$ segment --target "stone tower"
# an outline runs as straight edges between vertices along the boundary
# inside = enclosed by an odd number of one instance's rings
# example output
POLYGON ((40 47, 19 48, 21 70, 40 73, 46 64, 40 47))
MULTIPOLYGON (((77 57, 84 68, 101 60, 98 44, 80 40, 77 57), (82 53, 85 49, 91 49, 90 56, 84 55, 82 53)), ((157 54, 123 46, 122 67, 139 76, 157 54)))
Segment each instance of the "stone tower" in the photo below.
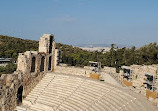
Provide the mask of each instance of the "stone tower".
POLYGON ((55 49, 56 45, 54 44, 56 44, 54 40, 54 35, 52 34, 42 34, 44 35, 40 38, 39 45, 39 53, 45 53, 47 56, 46 57, 48 61, 47 60, 48 64, 47 63, 48 70, 49 70, 53 71, 55 66, 54 65, 56 64, 54 64, 56 56, 55 58, 55 49))

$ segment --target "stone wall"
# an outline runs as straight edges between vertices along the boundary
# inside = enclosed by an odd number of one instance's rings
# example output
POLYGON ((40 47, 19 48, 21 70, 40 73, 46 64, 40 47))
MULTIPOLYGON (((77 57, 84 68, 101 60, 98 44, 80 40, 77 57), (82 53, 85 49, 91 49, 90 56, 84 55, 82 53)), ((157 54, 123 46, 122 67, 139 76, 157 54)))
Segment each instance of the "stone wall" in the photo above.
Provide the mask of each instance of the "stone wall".
MULTIPOLYGON (((156 78, 158 70, 158 69, 157 65, 132 65, 128 67, 131 71, 132 77, 133 86, 138 89, 141 89, 139 88, 144 87, 144 84, 142 83, 146 82, 146 78, 145 74, 153 74, 156 78)), ((123 75, 122 77, 123 74, 123 71, 121 71, 120 74, 120 78, 123 79, 123 75)))
POLYGON ((57 54, 55 54, 55 50, 57 51, 55 48, 54 35, 50 34, 44 34, 43 37, 40 38, 39 45, 39 51, 27 51, 24 53, 19 53, 18 59, 17 70, 12 74, 2 74, 2 76, 0 78, 0 111, 12 111, 16 106, 21 104, 23 98, 25 98, 29 93, 43 77, 44 75, 45 77, 46 72, 50 71, 54 71, 55 66, 56 68, 57 60, 57 54))
POLYGON ((89 75, 92 71, 91 70, 87 68, 83 68, 71 66, 68 66, 64 65, 66 66, 62 65, 63 66, 56 66, 56 69, 53 71, 57 73, 69 74, 83 76, 88 77, 91 75, 89 75))
MULTIPOLYGON (((131 83, 132 81, 132 87, 129 88, 137 93, 140 93, 145 96, 151 101, 158 106, 158 80, 157 75, 158 77, 158 65, 132 65, 127 67, 127 68, 131 70, 131 76, 132 74, 131 78, 132 77, 130 81, 131 83), (147 89, 147 77, 144 75, 149 74, 153 75, 154 80, 152 84, 153 84, 156 89, 154 91, 153 89, 151 90, 147 89)), ((123 81, 127 79, 123 78, 123 71, 121 71, 120 74, 120 79, 123 81)))
MULTIPOLYGON (((60 66, 56 66, 56 69, 53 71, 57 73, 69 74, 82 76, 86 77, 90 77, 90 73, 91 74, 95 73, 92 71, 93 67, 85 66, 84 68, 71 66, 67 66, 66 64, 60 64, 60 66)), ((100 75, 99 78, 97 77, 99 80, 104 80, 104 75, 106 74, 110 74, 111 76, 115 75, 120 75, 118 73, 116 74, 116 69, 111 67, 106 67, 102 69, 101 68, 101 72, 97 72, 96 76, 97 74, 97 76, 100 75)), ((93 76, 92 78, 94 79, 93 76)))

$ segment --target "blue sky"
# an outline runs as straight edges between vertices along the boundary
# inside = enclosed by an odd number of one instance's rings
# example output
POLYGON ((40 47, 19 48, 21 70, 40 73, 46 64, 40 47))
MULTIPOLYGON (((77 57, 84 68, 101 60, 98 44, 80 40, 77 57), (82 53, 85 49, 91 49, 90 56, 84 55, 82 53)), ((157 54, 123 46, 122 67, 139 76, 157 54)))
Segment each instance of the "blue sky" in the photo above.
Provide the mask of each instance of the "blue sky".
POLYGON ((112 44, 110 43, 129 45, 141 46, 147 44, 151 42, 158 42, 158 0, 0 0, 0 35, 7 35, 26 39, 39 40, 43 33, 51 33, 55 35, 55 41, 62 43, 75 45, 76 44, 112 44))

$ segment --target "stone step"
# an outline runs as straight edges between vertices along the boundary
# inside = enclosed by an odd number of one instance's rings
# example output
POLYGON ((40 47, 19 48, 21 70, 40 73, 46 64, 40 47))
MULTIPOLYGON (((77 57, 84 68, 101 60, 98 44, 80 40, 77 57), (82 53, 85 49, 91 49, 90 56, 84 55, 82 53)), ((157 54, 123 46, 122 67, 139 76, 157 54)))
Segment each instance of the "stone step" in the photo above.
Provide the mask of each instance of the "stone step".
POLYGON ((76 110, 74 111, 81 111, 81 108, 76 105, 75 106, 76 102, 72 101, 66 101, 60 106, 66 106, 67 108, 72 110, 72 111, 76 110))
POLYGON ((17 106, 15 110, 16 111, 27 111, 27 109, 21 106, 17 106))
MULTIPOLYGON (((78 77, 64 75, 46 74, 46 75, 39 83, 29 94, 23 101, 23 105, 27 106, 28 111, 107 111, 137 111, 139 110, 144 111, 146 110, 143 102, 141 102, 136 98, 132 95, 128 94, 128 92, 124 92, 124 91, 108 84, 103 83, 98 81, 94 81, 89 79, 78 78, 78 77)), ((21 110, 23 109, 19 109, 19 111, 21 110)), ((21 107, 24 108, 26 107, 21 107)))
POLYGON ((51 107, 41 104, 38 103, 33 105, 29 108, 32 110, 39 111, 53 111, 55 110, 51 107))

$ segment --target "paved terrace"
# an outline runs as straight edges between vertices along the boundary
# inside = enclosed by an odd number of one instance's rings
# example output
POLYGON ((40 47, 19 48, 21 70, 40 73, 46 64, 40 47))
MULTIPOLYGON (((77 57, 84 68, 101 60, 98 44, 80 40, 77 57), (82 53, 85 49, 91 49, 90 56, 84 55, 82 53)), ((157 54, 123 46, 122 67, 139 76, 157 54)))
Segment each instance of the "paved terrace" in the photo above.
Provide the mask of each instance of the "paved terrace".
POLYGON ((16 110, 21 111, 86 111, 114 111, 118 110, 125 111, 157 111, 158 109, 149 102, 146 98, 141 95, 132 92, 126 88, 125 90, 123 87, 118 87, 105 82, 98 81, 90 79, 86 77, 74 75, 55 73, 47 73, 45 76, 39 83, 29 94, 23 101, 22 105, 17 107, 16 110))

